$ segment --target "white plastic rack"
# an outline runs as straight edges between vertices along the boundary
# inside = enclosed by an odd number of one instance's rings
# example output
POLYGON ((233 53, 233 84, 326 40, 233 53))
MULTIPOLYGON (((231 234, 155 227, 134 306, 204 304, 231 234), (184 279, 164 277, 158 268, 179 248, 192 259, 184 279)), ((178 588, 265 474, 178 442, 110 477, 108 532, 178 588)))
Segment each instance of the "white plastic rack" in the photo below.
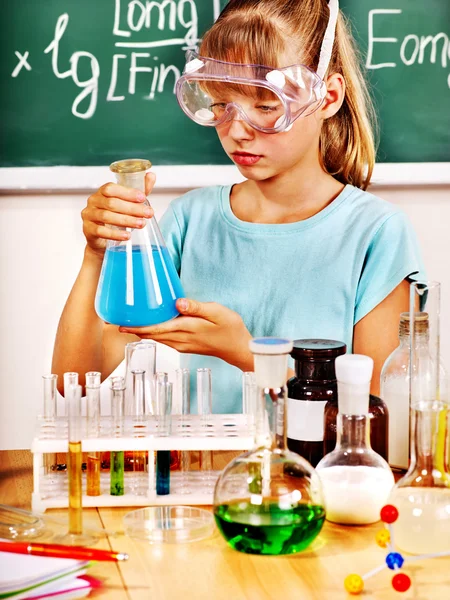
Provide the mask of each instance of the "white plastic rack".
MULTIPOLYGON (((117 438, 112 435, 112 417, 101 417, 100 435, 95 438, 88 437, 86 419, 82 418, 82 452, 148 451, 148 470, 144 477, 144 492, 138 495, 131 491, 131 480, 136 475, 132 472, 124 472, 125 493, 121 496, 110 495, 110 471, 102 471, 100 477, 101 495, 89 497, 86 493, 86 472, 83 472, 83 507, 139 506, 181 504, 190 505, 210 505, 213 501, 214 485, 220 471, 208 472, 199 470, 183 471, 170 471, 170 495, 156 495, 155 455, 158 450, 200 451, 205 450, 217 451, 221 450, 244 451, 252 448, 254 440, 254 423, 252 417, 245 414, 213 414, 208 416, 191 415, 171 417, 170 434, 165 433, 155 417, 147 416, 138 423, 131 418, 125 418, 122 437, 117 438)), ((53 420, 38 419, 36 435, 32 442, 34 490, 32 496, 32 509, 42 513, 51 508, 68 508, 68 470, 46 472, 44 455, 68 452, 68 424, 66 418, 59 417, 53 420)))

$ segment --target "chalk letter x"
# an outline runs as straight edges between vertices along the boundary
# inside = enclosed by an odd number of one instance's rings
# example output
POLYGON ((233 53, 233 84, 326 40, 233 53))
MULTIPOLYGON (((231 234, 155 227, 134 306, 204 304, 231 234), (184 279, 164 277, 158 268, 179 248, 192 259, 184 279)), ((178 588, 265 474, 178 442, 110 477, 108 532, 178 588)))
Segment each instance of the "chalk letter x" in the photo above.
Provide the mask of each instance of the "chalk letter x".
POLYGON ((31 71, 31 67, 28 63, 27 61, 29 54, 28 50, 23 55, 17 51, 14 52, 19 60, 19 61, 12 73, 11 76, 15 78, 19 73, 21 71, 22 67, 24 67, 29 71, 31 71))

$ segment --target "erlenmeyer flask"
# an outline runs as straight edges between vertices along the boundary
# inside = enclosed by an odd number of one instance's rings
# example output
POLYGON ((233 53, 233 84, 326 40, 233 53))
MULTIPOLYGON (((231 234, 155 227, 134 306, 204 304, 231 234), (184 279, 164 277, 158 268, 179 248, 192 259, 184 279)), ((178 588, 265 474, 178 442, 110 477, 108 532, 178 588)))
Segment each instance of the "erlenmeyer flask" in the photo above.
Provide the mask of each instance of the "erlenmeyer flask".
POLYGON ((228 543, 237 550, 251 554, 275 555, 290 554, 304 550, 318 535, 324 522, 325 517, 320 480, 313 467, 304 459, 286 448, 286 407, 287 395, 286 382, 288 353, 292 350, 292 341, 274 338, 259 338, 250 341, 250 347, 255 357, 255 376, 259 394, 256 419, 256 448, 236 458, 223 470, 216 484, 214 498, 214 516, 220 531, 228 543), (268 424, 268 412, 271 420, 268 424))
MULTIPOLYGON (((114 325, 135 327, 153 325, 172 319, 179 314, 175 306, 176 299, 185 295, 177 272, 167 249, 156 219, 152 217, 146 221, 146 226, 142 229, 126 228, 131 234, 130 240, 120 241, 108 240, 97 290, 95 305, 96 312, 103 320, 114 325)), ((139 159, 129 159, 112 163, 110 168, 116 175, 117 182, 121 185, 145 191, 145 173, 151 166, 150 161, 139 159)))

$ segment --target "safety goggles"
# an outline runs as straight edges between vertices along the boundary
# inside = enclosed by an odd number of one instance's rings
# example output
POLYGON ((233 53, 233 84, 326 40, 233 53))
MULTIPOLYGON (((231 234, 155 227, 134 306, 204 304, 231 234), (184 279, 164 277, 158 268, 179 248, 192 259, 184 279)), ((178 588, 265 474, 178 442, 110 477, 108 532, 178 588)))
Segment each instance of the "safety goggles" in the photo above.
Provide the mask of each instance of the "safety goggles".
POLYGON ((328 67, 334 38, 338 7, 338 0, 329 0, 330 15, 328 24, 322 44, 317 72, 302 64, 298 64, 276 69, 261 65, 233 63, 200 56, 196 52, 188 51, 187 62, 182 75, 177 81, 176 90, 177 99, 184 113, 195 122, 204 126, 217 127, 232 119, 240 119, 259 131, 266 133, 276 133, 289 130, 297 118, 309 116, 322 105, 327 92, 325 83, 322 79, 328 67))

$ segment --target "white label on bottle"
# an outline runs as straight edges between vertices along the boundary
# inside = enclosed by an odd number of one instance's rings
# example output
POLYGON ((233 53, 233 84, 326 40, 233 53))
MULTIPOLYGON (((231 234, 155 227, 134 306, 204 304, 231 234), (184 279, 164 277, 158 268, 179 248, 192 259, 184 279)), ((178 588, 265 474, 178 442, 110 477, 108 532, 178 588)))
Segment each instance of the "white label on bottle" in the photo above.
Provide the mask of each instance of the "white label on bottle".
POLYGON ((323 441, 324 433, 324 409, 327 401, 306 401, 288 398, 287 429, 287 437, 299 441, 323 441))

